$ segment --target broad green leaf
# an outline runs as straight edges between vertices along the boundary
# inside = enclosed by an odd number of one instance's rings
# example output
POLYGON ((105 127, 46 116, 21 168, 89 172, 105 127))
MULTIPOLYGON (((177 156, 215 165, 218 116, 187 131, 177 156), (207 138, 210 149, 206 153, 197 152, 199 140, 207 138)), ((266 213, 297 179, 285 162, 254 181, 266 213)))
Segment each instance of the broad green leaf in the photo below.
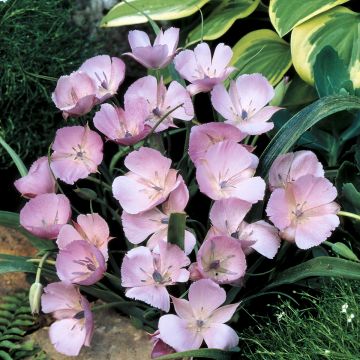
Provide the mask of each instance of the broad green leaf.
POLYGON ((200 41, 203 34, 203 40, 213 40, 218 38, 225 34, 234 23, 237 20, 249 16, 257 7, 260 0, 224 0, 218 3, 220 4, 204 19, 203 28, 201 23, 189 33, 187 40, 187 46, 200 41))
POLYGON ((340 95, 331 95, 323 98, 306 107, 296 114, 277 132, 261 155, 259 165, 257 172, 259 176, 266 178, 271 165, 276 158, 276 157, 289 151, 292 147, 305 132, 318 122, 332 114, 345 110, 356 109, 360 109, 360 98, 354 96, 340 95))
POLYGON ((321 256, 307 261, 296 266, 289 268, 277 275, 273 282, 266 286, 265 289, 269 289, 275 287, 286 284, 292 284, 304 279, 315 276, 332 277, 343 277, 343 278, 360 280, 360 263, 338 258, 327 256, 321 256))
POLYGON ((12 148, 8 145, 4 139, 0 136, 0 143, 8 153, 13 161, 19 172, 22 177, 27 175, 28 172, 26 167, 20 158, 12 148))
POLYGON ((236 75, 248 73, 261 73, 269 80, 271 84, 275 85, 280 81, 291 65, 291 56, 289 44, 280 38, 275 32, 265 29, 264 29, 251 32, 239 40, 233 48, 233 57, 230 65, 237 67, 238 71, 236 75))
POLYGON ((345 3, 350 0, 312 0, 308 1, 300 0, 291 0, 291 3, 287 0, 270 0, 269 9, 269 15, 272 23, 278 34, 282 37, 292 30, 296 26, 301 24, 317 15, 322 13, 338 5, 345 3))
POLYGON ((331 46, 337 53, 347 66, 354 88, 360 88, 360 14, 352 11, 344 7, 339 6, 324 13, 294 28, 291 38, 291 48, 293 63, 297 72, 303 80, 310 84, 314 83, 313 69, 318 53, 326 46, 331 46))
POLYGON ((216 349, 200 349, 181 352, 176 353, 163 356, 157 358, 158 360, 162 360, 179 359, 195 357, 196 358, 202 358, 220 360, 229 360, 241 349, 237 348, 234 348, 234 349, 227 351, 216 349))
POLYGON ((186 226, 186 214, 184 213, 171 213, 169 220, 168 229, 168 233, 167 238, 169 243, 177 245, 182 249, 184 249, 185 228, 186 226))
POLYGON ((27 261, 30 257, 16 256, 17 255, 0 254, 0 274, 4 273, 13 272, 20 272, 35 273, 37 269, 37 267, 33 264, 27 261))
POLYGON ((210 0, 181 0, 183 1, 175 0, 128 0, 127 3, 123 1, 113 7, 102 20, 100 26, 105 27, 109 27, 129 25, 144 23, 148 22, 148 18, 140 13, 142 12, 149 16, 153 20, 173 20, 189 16, 196 12, 205 4, 210 0))

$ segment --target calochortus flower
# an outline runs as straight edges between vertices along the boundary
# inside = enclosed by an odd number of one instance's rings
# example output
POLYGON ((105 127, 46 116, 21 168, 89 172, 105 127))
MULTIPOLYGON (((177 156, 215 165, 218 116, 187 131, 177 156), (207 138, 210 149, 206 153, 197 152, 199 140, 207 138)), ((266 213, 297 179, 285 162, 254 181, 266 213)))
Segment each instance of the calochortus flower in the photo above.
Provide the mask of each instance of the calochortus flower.
POLYGON ((92 78, 85 73, 78 71, 76 71, 67 76, 61 76, 58 81, 55 89, 52 95, 52 99, 58 109, 62 111, 63 116, 66 120, 70 115, 75 117, 84 115, 91 111, 97 100, 96 97, 97 90, 96 85, 92 78))
POLYGON ((112 239, 109 235, 109 229, 108 225, 104 219, 97 213, 92 213, 94 214, 80 215, 77 218, 77 223, 74 222, 73 225, 65 224, 61 229, 58 236, 57 241, 58 246, 61 251, 69 244, 73 241, 78 240, 84 240, 88 242, 98 248, 106 260, 108 259, 108 242, 112 239))
POLYGON ((238 337, 235 331, 229 326, 224 324, 230 320, 238 307, 239 303, 222 306, 226 299, 226 292, 219 285, 208 279, 202 279, 190 285, 188 296, 188 300, 171 297, 177 315, 168 314, 163 316, 159 319, 159 329, 160 333, 159 337, 167 344, 179 352, 188 350, 197 349, 205 342, 209 348, 228 349, 235 347, 238 343, 238 337))
MULTIPOLYGON (((160 241, 167 241, 167 235, 169 219, 171 213, 176 213, 183 212, 189 200, 189 192, 181 176, 179 176, 180 185, 173 191, 171 193, 167 201, 162 204, 162 209, 154 208, 138 214, 129 214, 124 211, 122 215, 122 223, 125 235, 130 242, 134 244, 138 244, 149 238, 147 245, 150 249, 157 248, 160 241)), ((196 239, 192 232, 185 230, 184 249, 186 254, 190 254, 195 245, 196 239)))
POLYGON ((116 94, 119 86, 123 81, 125 77, 125 63, 120 59, 116 57, 111 57, 107 55, 98 55, 87 60, 83 63, 79 69, 79 71, 87 74, 93 81, 95 85, 96 89, 96 98, 98 103, 102 102, 116 94))
POLYGON ((244 276, 247 267, 244 253, 240 242, 228 236, 214 236, 203 242, 197 254, 197 259, 198 269, 203 277, 211 279, 217 283, 230 283, 238 280, 244 276))
POLYGON ((238 127, 243 132, 252 135, 258 135, 266 132, 272 129, 274 125, 267 121, 281 108, 273 106, 266 106, 274 96, 274 90, 266 78, 259 74, 253 74, 249 75, 242 75, 238 77, 236 81, 231 81, 228 93, 222 84, 215 86, 211 94, 211 102, 214 107, 226 120, 225 122, 238 127))
POLYGON ((50 166, 56 178, 58 178, 68 184, 74 184, 77 180, 85 178, 91 173, 95 173, 103 158, 103 143, 101 137, 94 131, 93 131, 87 126, 75 126, 65 127, 57 130, 54 142, 52 146, 53 154, 52 152, 50 166))
POLYGON ((50 170, 48 159, 46 156, 44 156, 35 161, 31 166, 27 175, 15 181, 14 184, 16 188, 23 196, 28 198, 32 198, 40 194, 51 193, 55 193, 56 187, 56 183, 54 178, 50 170))
POLYGON ((63 281, 70 282, 74 284, 85 285, 92 285, 101 279, 106 269, 106 261, 101 251, 96 246, 85 240, 76 240, 71 242, 58 252, 56 263, 56 269, 58 277, 63 281))
POLYGON ((192 95, 202 92, 208 92, 217 84, 222 83, 236 68, 228 66, 232 57, 233 53, 230 47, 225 45, 222 43, 218 44, 212 57, 209 45, 206 43, 201 43, 195 47, 193 51, 189 50, 183 50, 175 57, 174 62, 176 69, 182 77, 191 83, 187 88, 192 95))
POLYGON ((227 140, 211 146, 206 153, 203 159, 196 164, 196 178, 201 192, 205 194, 213 200, 218 200, 232 197, 244 200, 253 203, 263 199, 265 188, 265 183, 263 179, 259 177, 253 177, 258 163, 258 158, 249 152, 241 145, 231 140, 227 140))
POLYGON ((149 248, 141 246, 133 249, 128 252, 124 258, 121 269, 122 286, 127 288, 126 293, 127 297, 143 301, 155 307, 168 312, 170 308, 170 301, 168 292, 166 286, 174 285, 178 282, 186 282, 189 278, 189 272, 183 268, 190 264, 190 260, 178 246, 164 242, 159 242, 159 253, 153 253, 149 248))
POLYGON ((324 172, 322 164, 319 161, 314 153, 310 151, 303 150, 278 156, 273 163, 269 171, 269 186, 271 191, 277 188, 284 188, 288 183, 292 182, 305 175, 312 175, 316 177, 324 177, 324 172))
POLYGON ((138 150, 131 152, 125 159, 124 164, 130 170, 126 175, 115 178, 112 187, 114 196, 119 202, 122 208, 129 214, 136 214, 150 209, 165 201, 170 193, 181 183, 177 178, 177 171, 170 168, 171 164, 171 160, 163 156, 159 151, 147 147, 143 147, 138 150))
POLYGON ((31 233, 41 238, 54 239, 58 236, 60 230, 69 220, 71 216, 71 208, 69 200, 65 195, 59 194, 41 194, 29 200, 21 210, 20 213, 20 224, 31 233))
POLYGON ((82 346, 90 346, 91 341, 94 329, 93 315, 90 309, 90 305, 86 298, 80 294, 79 289, 72 284, 61 282, 56 282, 48 285, 45 289, 41 299, 42 309, 43 313, 52 313, 56 321, 50 326, 49 333, 50 339, 56 350, 61 353, 68 356, 77 356, 80 352, 82 346))
POLYGON ((336 215, 339 210, 339 205, 333 201, 337 195, 337 190, 327 179, 310 175, 305 175, 290 183, 284 188, 278 188, 273 191, 269 200, 266 210, 268 216, 275 226, 279 228, 281 237, 290 242, 295 242, 298 247, 302 249, 308 249, 312 247, 317 246, 327 239, 335 228, 339 225, 339 217, 336 215))
POLYGON ((194 110, 192 101, 188 92, 182 85, 175 81, 171 82, 167 90, 161 79, 159 83, 154 76, 150 76, 150 75, 139 79, 132 84, 128 89, 124 97, 125 99, 125 104, 130 101, 137 103, 139 108, 145 104, 145 110, 147 113, 145 124, 153 127, 167 114, 174 109, 166 118, 162 120, 160 124, 156 127, 155 132, 160 132, 170 127, 174 127, 173 119, 178 119, 188 121, 194 117, 194 110))
POLYGON ((149 37, 145 32, 137 30, 130 31, 128 37, 129 42, 132 52, 123 54, 130 56, 148 69, 158 69, 163 68, 171 62, 176 52, 179 39, 179 29, 172 27, 164 31, 160 30, 155 40, 153 45, 151 45, 149 37))

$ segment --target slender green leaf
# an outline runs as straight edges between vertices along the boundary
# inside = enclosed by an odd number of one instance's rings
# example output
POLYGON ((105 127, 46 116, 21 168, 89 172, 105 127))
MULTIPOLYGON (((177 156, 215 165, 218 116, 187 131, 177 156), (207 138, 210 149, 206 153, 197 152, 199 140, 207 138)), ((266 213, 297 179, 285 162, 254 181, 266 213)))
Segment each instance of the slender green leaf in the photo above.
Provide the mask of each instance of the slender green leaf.
POLYGON ((184 249, 185 228, 186 226, 186 214, 184 213, 171 213, 169 220, 168 229, 168 242, 172 244, 178 245, 181 249, 184 249))
POLYGON ((332 251, 344 258, 350 260, 359 262, 359 259, 349 247, 343 243, 339 242, 337 242, 331 245, 331 247, 332 251))
POLYGON ((30 257, 16 256, 17 255, 0 254, 0 274, 4 273, 13 272, 20 272, 35 273, 37 268, 34 264, 27 262, 28 258, 30 257))
POLYGON ((241 349, 237 348, 234 348, 233 350, 227 351, 216 349, 202 349, 186 351, 167 355, 156 358, 159 360, 163 360, 180 359, 194 357, 198 358, 202 358, 218 360, 229 360, 241 349))
POLYGON ((28 172, 26 167, 20 158, 12 148, 8 145, 4 139, 0 136, 0 143, 8 153, 12 159, 19 172, 22 177, 27 175, 28 172))
POLYGON ((6 352, 2 350, 0 350, 0 359, 5 360, 13 360, 13 358, 6 352))

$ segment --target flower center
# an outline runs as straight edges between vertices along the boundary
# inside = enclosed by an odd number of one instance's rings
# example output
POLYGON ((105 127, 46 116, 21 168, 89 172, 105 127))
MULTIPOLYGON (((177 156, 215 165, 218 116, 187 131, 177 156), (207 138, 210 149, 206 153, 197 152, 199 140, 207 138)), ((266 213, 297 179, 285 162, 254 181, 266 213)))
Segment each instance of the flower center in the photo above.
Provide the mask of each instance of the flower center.
POLYGON ((169 218, 165 217, 167 218, 162 218, 161 221, 162 224, 168 224, 169 222, 169 218))
POLYGON ((155 116, 160 117, 161 117, 162 114, 161 113, 160 109, 157 107, 153 109, 152 112, 155 116))
POLYGON ((162 275, 156 270, 155 270, 152 275, 153 279, 156 283, 162 283, 163 281, 164 280, 162 275))
POLYGON ((85 311, 81 311, 77 313, 72 317, 75 319, 80 320, 84 318, 85 317, 84 312, 85 311))
POLYGON ((204 326, 205 322, 202 320, 196 320, 196 324, 198 328, 202 328, 204 326))
POLYGON ((215 270, 219 268, 220 266, 220 260, 216 260, 212 261, 209 265, 209 270, 215 270))

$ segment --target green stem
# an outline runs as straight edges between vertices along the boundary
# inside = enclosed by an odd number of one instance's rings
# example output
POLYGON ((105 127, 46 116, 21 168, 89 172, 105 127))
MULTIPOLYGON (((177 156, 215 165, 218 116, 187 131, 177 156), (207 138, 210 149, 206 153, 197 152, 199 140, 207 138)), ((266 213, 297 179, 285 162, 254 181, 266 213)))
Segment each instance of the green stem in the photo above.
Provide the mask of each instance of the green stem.
POLYGON ((99 198, 97 198, 93 200, 101 204, 102 204, 110 211, 113 216, 119 223, 121 226, 121 218, 119 214, 113 209, 103 200, 99 198))
POLYGON ((91 309, 93 312, 104 309, 121 306, 125 306, 134 305, 134 303, 129 301, 117 301, 119 302, 114 302, 100 305, 94 306, 91 309))
MULTIPOLYGON (((27 262, 34 263, 39 263, 39 267, 40 265, 40 264, 42 260, 43 259, 28 259, 27 262)), ((42 262, 45 263, 49 265, 54 265, 57 263, 53 260, 46 260, 42 262)), ((44 257, 46 255, 45 253, 44 257)), ((49 254, 48 252, 47 254, 49 254)))
POLYGON ((255 146, 259 137, 259 135, 256 135, 252 140, 251 144, 249 145, 254 146, 255 146))
POLYGON ((89 176, 85 179, 87 180, 100 185, 104 187, 106 191, 107 190, 111 192, 112 192, 112 187, 108 184, 99 179, 95 178, 91 176, 89 176))
POLYGON ((39 264, 37 269, 35 282, 37 283, 41 283, 40 282, 41 273, 43 265, 47 258, 50 254, 49 252, 46 252, 41 259, 40 258, 39 264))
POLYGON ((360 221, 360 215, 355 214, 350 212, 343 211, 339 211, 337 214, 337 215, 351 218, 355 219, 359 221, 360 221))

